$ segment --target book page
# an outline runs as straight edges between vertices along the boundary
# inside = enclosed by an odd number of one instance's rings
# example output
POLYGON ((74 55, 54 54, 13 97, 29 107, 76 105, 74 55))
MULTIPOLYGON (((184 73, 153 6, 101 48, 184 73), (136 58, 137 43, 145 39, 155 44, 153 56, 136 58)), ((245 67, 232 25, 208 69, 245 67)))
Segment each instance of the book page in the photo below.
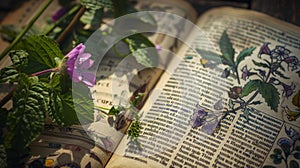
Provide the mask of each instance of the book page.
POLYGON ((229 8, 219 8, 208 12, 199 19, 198 26, 202 29, 193 31, 189 39, 193 44, 189 47, 182 47, 177 57, 182 58, 178 61, 170 63, 174 70, 164 74, 154 89, 158 91, 150 95, 146 105, 141 111, 142 115, 142 129, 139 139, 142 149, 133 144, 128 146, 129 141, 125 136, 106 167, 132 167, 132 165, 154 167, 251 167, 274 166, 285 167, 289 164, 299 165, 297 152, 299 145, 299 105, 296 101, 299 90, 299 77, 297 72, 299 65, 298 61, 300 52, 299 34, 300 29, 297 27, 256 12, 229 8), (247 74, 246 78, 242 78, 242 73, 237 77, 242 79, 239 85, 236 75, 231 74, 226 78, 222 77, 227 66, 204 59, 205 55, 198 54, 197 49, 207 50, 221 55, 219 41, 225 29, 237 55, 244 49, 250 47, 256 47, 251 55, 240 63, 239 70, 247 65, 248 71, 260 73, 263 79, 273 77, 262 85, 274 86, 273 92, 265 93, 266 86, 257 87, 258 93, 252 92, 241 98, 242 100, 234 99, 235 93, 239 94, 249 81, 258 81, 259 75, 247 74), (258 63, 265 60, 269 61, 276 58, 268 58, 264 54, 262 59, 257 57, 264 42, 270 42, 269 46, 275 54, 279 48, 285 48, 290 55, 284 58, 297 58, 294 62, 287 64, 282 63, 285 59, 281 62, 285 71, 281 74, 274 74, 264 75, 264 70, 260 66, 266 66, 258 63), (230 100, 237 104, 242 103, 250 101, 256 102, 246 107, 242 105, 224 118, 220 114, 231 108, 230 100), (273 101, 279 102, 278 106, 271 103, 273 101), (258 66, 255 66, 252 60, 256 61, 258 66))
MULTIPOLYGON (((104 167, 116 147, 117 147, 127 128, 128 124, 121 129, 117 129, 108 123, 108 119, 107 110, 95 110, 95 122, 89 125, 80 126, 76 125, 68 127, 61 127, 51 123, 47 123, 44 130, 41 135, 30 147, 32 150, 31 155, 27 163, 28 165, 41 164, 49 167, 60 166, 95 167, 104 167)), ((97 74, 97 84, 91 90, 94 100, 94 105, 103 108, 111 108, 113 105, 128 104, 131 95, 139 88, 146 84, 146 93, 155 85, 157 80, 161 76, 162 70, 154 68, 146 68, 142 66, 132 57, 127 59, 124 64, 123 58, 119 56, 111 49, 104 58, 98 67, 97 74), (124 70, 132 72, 134 75, 130 83, 125 84, 125 81, 128 81, 127 76, 123 74, 118 74, 117 70, 124 71, 124 70), (115 88, 127 86, 129 91, 123 94, 118 95, 119 98, 114 97, 116 93, 115 88), (140 72, 135 69, 142 69, 140 72)), ((176 14, 186 18, 194 22, 196 21, 196 12, 186 3, 179 0, 171 3, 151 2, 151 4, 145 1, 141 2, 137 4, 138 8, 142 10, 149 10, 152 8, 159 10, 167 9, 167 12, 176 14)), ((43 1, 29 1, 17 12, 22 16, 16 15, 9 15, 9 18, 4 20, 3 24, 12 23, 9 21, 17 20, 18 22, 13 22, 20 28, 28 22, 34 13, 32 11, 42 7, 43 1), (10 19, 19 17, 18 19, 10 19)), ((153 34, 148 36, 152 42, 162 48, 169 48, 173 51, 176 52, 181 44, 173 38, 163 35, 153 34)), ((46 25, 45 22, 58 8, 58 1, 54 1, 37 22, 35 26, 44 29, 46 25)), ((128 53, 128 48, 121 45, 117 46, 120 52, 128 53)), ((168 61, 167 57, 159 63, 161 67, 167 66, 168 61)), ((11 63, 2 62, 1 67, 8 65, 11 63)), ((174 33, 178 32, 182 30, 173 29, 174 33)))

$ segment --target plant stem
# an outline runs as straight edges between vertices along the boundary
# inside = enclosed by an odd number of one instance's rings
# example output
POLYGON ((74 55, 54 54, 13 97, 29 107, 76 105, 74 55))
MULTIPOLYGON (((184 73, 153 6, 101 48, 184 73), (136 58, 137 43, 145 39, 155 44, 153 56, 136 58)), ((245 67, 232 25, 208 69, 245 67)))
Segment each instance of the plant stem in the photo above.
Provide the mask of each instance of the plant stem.
POLYGON ((61 43, 69 33, 76 24, 79 19, 83 14, 85 11, 85 7, 83 6, 81 6, 80 10, 78 12, 71 21, 70 23, 60 35, 57 39, 56 41, 59 43, 61 43))
POLYGON ((235 68, 236 75, 237 79, 239 85, 240 84, 240 80, 238 70, 236 66, 235 68))
POLYGON ((45 74, 52 72, 57 72, 58 70, 58 68, 54 68, 52 69, 48 69, 37 72, 30 75, 31 76, 37 76, 45 74))
POLYGON ((42 8, 35 14, 33 18, 28 24, 21 32, 7 48, 1 53, 0 57, 0 61, 4 58, 13 47, 20 41, 27 32, 32 26, 35 22, 40 16, 47 8, 52 2, 54 0, 48 0, 42 8))
POLYGON ((111 109, 99 106, 95 106, 94 108, 102 110, 108 110, 109 111, 111 109))

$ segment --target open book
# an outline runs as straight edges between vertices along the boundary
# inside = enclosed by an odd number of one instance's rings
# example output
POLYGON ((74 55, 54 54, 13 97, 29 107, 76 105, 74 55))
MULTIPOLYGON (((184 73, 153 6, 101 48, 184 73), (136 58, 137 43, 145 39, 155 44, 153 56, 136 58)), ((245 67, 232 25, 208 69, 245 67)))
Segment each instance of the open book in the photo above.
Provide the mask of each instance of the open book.
MULTIPOLYGON (((122 59, 109 52, 98 68, 98 82, 92 90, 95 106, 99 106, 109 108, 113 105, 120 105, 130 98, 137 89, 142 88, 147 95, 140 106, 139 114, 142 128, 138 139, 139 145, 132 143, 125 133, 131 123, 119 129, 117 119, 107 115, 107 111, 95 111, 95 122, 85 127, 88 131, 84 131, 80 125, 63 129, 49 124, 37 141, 32 144, 32 157, 29 164, 42 162, 49 166, 112 167, 262 167, 266 166, 275 167, 297 167, 300 163, 300 136, 299 81, 300 28, 257 12, 226 7, 213 9, 196 19, 196 14, 190 5, 182 1, 171 1, 163 3, 159 1, 142 1, 137 5, 141 10, 153 9, 174 13, 195 23, 198 26, 189 30, 183 45, 179 40, 162 34, 155 34, 150 37, 153 42, 163 48, 157 52, 163 55, 165 50, 172 51, 173 55, 167 55, 166 59, 161 62, 163 70, 154 68, 145 68, 138 73, 133 67, 130 72, 136 74, 128 84, 125 76, 115 73, 122 59), (115 87, 128 86, 127 91, 118 98, 115 97, 115 87)), ((186 26, 180 23, 169 26, 179 32, 186 26)), ((160 16, 167 26, 171 19, 160 16)), ((129 60, 127 67, 137 64, 134 60, 129 60)))

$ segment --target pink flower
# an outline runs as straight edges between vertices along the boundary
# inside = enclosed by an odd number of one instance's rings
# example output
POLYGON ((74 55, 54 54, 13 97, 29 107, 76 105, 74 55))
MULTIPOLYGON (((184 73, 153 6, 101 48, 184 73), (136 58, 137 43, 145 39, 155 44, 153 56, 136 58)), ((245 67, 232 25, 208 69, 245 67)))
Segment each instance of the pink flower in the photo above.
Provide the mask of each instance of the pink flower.
POLYGON ((89 53, 84 53, 85 47, 83 44, 78 44, 73 50, 69 52, 66 56, 68 58, 65 64, 67 68, 66 69, 67 73, 69 74, 72 79, 72 81, 78 83, 78 82, 82 82, 86 85, 90 87, 94 86, 96 82, 96 76, 91 72, 85 71, 88 69, 93 65, 94 61, 89 58, 91 58, 91 54, 89 53))

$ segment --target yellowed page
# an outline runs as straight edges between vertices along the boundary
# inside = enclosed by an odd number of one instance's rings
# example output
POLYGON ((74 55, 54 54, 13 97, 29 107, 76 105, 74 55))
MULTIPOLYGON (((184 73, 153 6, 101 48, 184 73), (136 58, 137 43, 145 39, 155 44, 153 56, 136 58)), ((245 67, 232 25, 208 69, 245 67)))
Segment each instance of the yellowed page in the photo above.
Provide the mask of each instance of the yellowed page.
MULTIPOLYGON (((283 107, 290 106, 291 98, 287 99, 281 94, 283 89, 280 85, 276 88, 280 94, 280 104, 277 112, 271 110, 266 103, 252 106, 248 121, 241 110, 237 110, 235 114, 231 114, 222 120, 220 128, 211 133, 204 126, 193 128, 191 121, 194 111, 204 108, 214 114, 218 113, 217 103, 220 99, 224 107, 228 109, 228 89, 234 86, 244 86, 245 80, 238 84, 234 76, 230 76, 226 79, 219 77, 225 67, 221 65, 210 68, 203 68, 201 56, 185 46, 181 48, 177 56, 182 58, 169 64, 175 68, 171 73, 164 73, 154 90, 159 90, 159 92, 150 96, 142 111, 142 132, 139 139, 143 146, 141 150, 134 145, 128 146, 128 139, 124 138, 106 167, 130 167, 134 165, 138 167, 261 167, 265 165, 275 165, 270 157, 273 153, 275 148, 282 148, 278 145, 286 138, 290 140, 295 139, 295 134, 299 136, 299 118, 291 120, 283 107), (294 137, 290 134, 294 131, 294 137)), ((251 58, 256 57, 263 42, 271 42, 270 47, 274 48, 278 45, 286 46, 299 60, 300 48, 300 28, 256 12, 230 8, 217 8, 204 14, 198 21, 198 25, 205 35, 201 34, 198 30, 191 32, 190 40, 194 49, 200 48, 221 54, 218 45, 222 32, 226 30, 237 54, 246 47, 256 47, 253 54, 244 61, 239 67, 247 66, 253 69, 251 58), (209 40, 202 38, 206 35, 209 40)), ((290 78, 289 80, 279 79, 289 84, 295 83, 295 93, 299 91, 299 75, 286 73, 290 78)), ((286 162, 295 160, 299 165, 299 161, 290 155, 286 162)), ((265 102, 259 93, 255 100, 265 102)), ((282 160, 277 166, 284 167, 286 163, 282 160)), ((295 140, 294 146, 299 145, 299 140, 295 140)), ((214 128, 219 128, 215 125, 210 126, 214 128)))

